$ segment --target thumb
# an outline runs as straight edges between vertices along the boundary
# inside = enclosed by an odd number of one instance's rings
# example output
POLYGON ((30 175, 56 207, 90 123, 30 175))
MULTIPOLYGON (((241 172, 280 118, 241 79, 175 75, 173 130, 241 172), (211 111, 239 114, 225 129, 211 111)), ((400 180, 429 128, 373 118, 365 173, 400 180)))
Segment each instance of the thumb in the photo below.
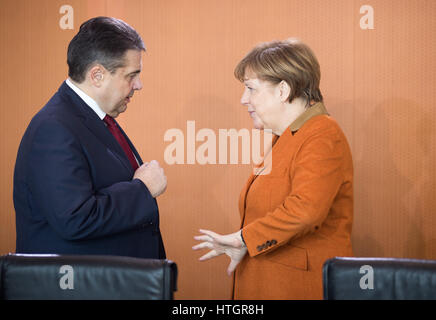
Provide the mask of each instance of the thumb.
POLYGON ((231 276, 233 272, 234 272, 236 268, 239 263, 240 262, 232 259, 231 260, 231 261, 227 269, 227 272, 228 276, 231 276))

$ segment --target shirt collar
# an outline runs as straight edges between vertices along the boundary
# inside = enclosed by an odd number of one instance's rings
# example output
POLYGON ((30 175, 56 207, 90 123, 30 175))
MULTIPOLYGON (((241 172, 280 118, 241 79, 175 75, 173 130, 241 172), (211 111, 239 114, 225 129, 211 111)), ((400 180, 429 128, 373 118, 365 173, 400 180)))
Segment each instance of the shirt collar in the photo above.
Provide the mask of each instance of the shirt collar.
POLYGON ((66 84, 84 101, 98 116, 102 121, 106 115, 106 113, 99 107, 98 103, 79 88, 75 85, 72 82, 69 78, 66 80, 66 84))
POLYGON ((328 116, 328 113, 323 103, 321 102, 317 102, 312 106, 307 109, 295 120, 291 123, 290 127, 289 127, 291 132, 293 132, 297 131, 310 119, 318 115, 327 114, 328 116))

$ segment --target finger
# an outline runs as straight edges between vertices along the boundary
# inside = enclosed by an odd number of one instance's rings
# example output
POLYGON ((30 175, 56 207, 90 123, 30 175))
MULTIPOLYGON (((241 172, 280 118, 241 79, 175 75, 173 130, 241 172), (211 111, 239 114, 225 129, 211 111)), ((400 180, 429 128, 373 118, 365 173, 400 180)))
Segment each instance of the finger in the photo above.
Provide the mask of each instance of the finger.
POLYGON ((212 244, 209 242, 205 242, 201 243, 192 247, 193 250, 197 250, 205 248, 213 249, 213 244, 212 244))
POLYGON ((207 235, 216 240, 220 237, 220 235, 214 232, 209 230, 199 229, 199 232, 207 235))
POLYGON ((204 241, 213 242, 213 238, 210 238, 212 237, 205 235, 201 235, 203 236, 194 236, 194 239, 200 241, 204 241))
POLYGON ((215 250, 212 250, 198 259, 201 261, 203 261, 208 260, 212 258, 216 257, 222 254, 223 253, 220 253, 215 250))
POLYGON ((240 246, 239 243, 240 242, 235 234, 227 235, 224 236, 209 230, 200 229, 200 232, 209 236, 212 237, 215 242, 222 245, 234 247, 236 248, 240 246))
POLYGON ((234 271, 239 263, 240 262, 232 259, 228 267, 227 272, 228 276, 232 276, 231 275, 234 271))

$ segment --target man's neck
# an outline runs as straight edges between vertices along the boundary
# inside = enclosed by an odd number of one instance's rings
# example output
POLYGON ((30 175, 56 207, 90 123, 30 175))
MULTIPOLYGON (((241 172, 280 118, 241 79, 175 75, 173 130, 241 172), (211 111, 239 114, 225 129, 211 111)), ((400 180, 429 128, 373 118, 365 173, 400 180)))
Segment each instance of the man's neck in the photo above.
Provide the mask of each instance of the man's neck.
POLYGON ((91 90, 87 84, 86 86, 86 81, 82 82, 83 83, 78 83, 73 80, 70 78, 68 78, 71 83, 82 91, 87 95, 98 103, 98 99, 95 96, 92 89, 91 90))
POLYGON ((67 85, 69 85, 73 91, 75 91, 84 102, 92 109, 96 112, 100 119, 104 118, 106 114, 102 109, 98 101, 95 97, 95 95, 86 84, 80 84, 74 81, 70 78, 68 78, 67 81, 67 85))

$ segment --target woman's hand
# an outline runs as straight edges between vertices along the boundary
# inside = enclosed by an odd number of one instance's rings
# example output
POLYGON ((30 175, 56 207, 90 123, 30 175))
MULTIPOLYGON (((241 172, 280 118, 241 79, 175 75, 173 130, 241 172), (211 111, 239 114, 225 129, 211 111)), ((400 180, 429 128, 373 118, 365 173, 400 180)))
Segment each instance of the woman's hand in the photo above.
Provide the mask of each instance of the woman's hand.
POLYGON ((231 260, 229 265, 227 269, 227 274, 230 276, 247 252, 247 249, 245 245, 242 240, 241 234, 241 230, 231 234, 225 235, 220 235, 214 232, 208 230, 204 230, 200 229, 200 233, 205 234, 200 236, 195 236, 194 239, 203 242, 191 248, 195 250, 206 248, 212 249, 208 253, 199 258, 200 261, 204 261, 218 256, 222 254, 225 254, 229 256, 231 260))

